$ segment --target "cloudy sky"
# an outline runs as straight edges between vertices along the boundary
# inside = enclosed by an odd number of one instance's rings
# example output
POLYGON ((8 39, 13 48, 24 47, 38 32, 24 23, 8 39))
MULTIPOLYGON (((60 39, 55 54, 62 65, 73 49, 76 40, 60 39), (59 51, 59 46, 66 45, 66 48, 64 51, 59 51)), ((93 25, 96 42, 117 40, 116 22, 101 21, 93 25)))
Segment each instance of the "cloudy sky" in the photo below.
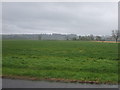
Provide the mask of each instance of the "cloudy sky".
POLYGON ((97 35, 111 35, 111 31, 118 28, 118 9, 117 2, 102 2, 104 3, 96 2, 97 3, 93 2, 65 2, 61 3, 45 2, 46 3, 40 2, 35 3, 33 2, 26 2, 28 3, 22 2, 17 2, 19 3, 11 2, 12 3, 7 2, 6 3, 2 3, 2 12, 3 18, 2 16, 3 21, 2 23, 3 27, 2 32, 4 34, 19 34, 32 33, 36 34, 41 33, 52 33, 71 34, 69 33, 80 35, 86 35, 90 34, 97 35))

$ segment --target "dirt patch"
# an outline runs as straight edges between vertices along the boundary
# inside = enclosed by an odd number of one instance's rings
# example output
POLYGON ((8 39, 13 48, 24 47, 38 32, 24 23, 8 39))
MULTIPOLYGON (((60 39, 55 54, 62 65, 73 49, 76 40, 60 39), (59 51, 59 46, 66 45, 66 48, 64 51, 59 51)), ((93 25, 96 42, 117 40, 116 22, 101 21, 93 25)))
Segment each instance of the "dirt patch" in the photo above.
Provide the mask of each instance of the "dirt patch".
MULTIPOLYGON (((117 42, 115 41, 92 41, 94 42, 98 42, 109 43, 115 43, 117 42)), ((120 43, 120 41, 119 41, 116 43, 120 43)))

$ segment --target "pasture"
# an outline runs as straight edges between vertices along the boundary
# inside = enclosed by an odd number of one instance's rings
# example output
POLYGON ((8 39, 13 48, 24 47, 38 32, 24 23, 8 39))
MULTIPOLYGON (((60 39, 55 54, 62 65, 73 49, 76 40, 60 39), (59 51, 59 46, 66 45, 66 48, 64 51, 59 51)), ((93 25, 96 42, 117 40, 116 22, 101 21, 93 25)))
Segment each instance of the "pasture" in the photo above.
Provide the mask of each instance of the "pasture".
POLYGON ((10 77, 26 77, 26 79, 32 78, 39 79, 57 80, 62 81, 75 81, 84 82, 91 81, 100 83, 117 84, 118 80, 118 44, 116 43, 105 43, 99 42, 79 41, 49 41, 29 40, 3 40, 2 55, 2 62, 3 70, 2 72, 3 76, 10 77))

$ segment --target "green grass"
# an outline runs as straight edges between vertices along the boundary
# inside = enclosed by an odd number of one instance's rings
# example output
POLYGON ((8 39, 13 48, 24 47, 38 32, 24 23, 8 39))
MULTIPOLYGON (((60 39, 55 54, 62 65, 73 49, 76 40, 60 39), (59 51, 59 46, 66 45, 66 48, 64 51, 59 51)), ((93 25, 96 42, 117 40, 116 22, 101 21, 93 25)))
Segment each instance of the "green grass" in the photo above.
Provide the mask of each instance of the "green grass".
POLYGON ((115 43, 103 43, 99 42, 73 41, 41 41, 23 40, 4 40, 2 49, 3 49, 3 75, 24 76, 34 77, 41 78, 57 78, 73 80, 90 81, 97 81, 101 83, 117 83, 118 81, 118 45, 115 43))

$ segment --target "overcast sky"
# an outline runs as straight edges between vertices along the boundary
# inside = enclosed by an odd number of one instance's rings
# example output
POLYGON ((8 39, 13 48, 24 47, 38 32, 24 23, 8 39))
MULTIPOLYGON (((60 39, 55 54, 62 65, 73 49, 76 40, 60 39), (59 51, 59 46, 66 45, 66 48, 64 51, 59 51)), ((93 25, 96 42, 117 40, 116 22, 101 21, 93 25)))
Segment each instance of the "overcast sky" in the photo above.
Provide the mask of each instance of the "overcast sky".
POLYGON ((39 2, 35 3, 31 2, 24 3, 22 2, 16 3, 12 2, 10 3, 7 2, 2 4, 3 23, 2 21, 3 26, 2 33, 5 34, 21 34, 32 33, 37 34, 42 33, 52 33, 71 34, 69 33, 80 35, 87 35, 91 34, 96 35, 111 35, 111 31, 118 28, 118 7, 117 2, 106 2, 108 3, 102 2, 104 3, 96 2, 97 3, 91 2, 84 2, 74 3, 75 2, 54 3, 50 2, 52 3, 44 2, 46 3, 39 2))

